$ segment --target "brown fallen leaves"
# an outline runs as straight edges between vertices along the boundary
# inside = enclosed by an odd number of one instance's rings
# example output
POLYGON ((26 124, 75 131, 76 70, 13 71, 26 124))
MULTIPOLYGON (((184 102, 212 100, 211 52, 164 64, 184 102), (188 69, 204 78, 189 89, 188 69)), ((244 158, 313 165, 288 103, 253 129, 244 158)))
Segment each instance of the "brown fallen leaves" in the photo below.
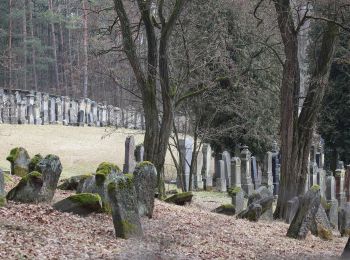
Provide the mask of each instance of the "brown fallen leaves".
MULTIPOLYGON (((327 259, 340 255, 346 242, 346 238, 336 237, 333 241, 327 242, 310 235, 303 242, 285 237, 288 225, 281 222, 262 222, 254 223, 232 217, 212 213, 205 209, 200 209, 195 206, 182 207, 156 201, 153 219, 142 219, 145 236, 140 240, 129 239, 131 240, 115 239, 111 216, 103 214, 94 214, 85 218, 70 214, 57 212, 49 205, 37 205, 21 204, 10 202, 7 207, 0 209, 0 259, 20 259, 24 258, 45 259, 207 259, 300 259, 306 258, 317 259, 323 258, 327 259)), ((55 197, 60 199, 70 194, 66 192, 58 191, 55 197)))

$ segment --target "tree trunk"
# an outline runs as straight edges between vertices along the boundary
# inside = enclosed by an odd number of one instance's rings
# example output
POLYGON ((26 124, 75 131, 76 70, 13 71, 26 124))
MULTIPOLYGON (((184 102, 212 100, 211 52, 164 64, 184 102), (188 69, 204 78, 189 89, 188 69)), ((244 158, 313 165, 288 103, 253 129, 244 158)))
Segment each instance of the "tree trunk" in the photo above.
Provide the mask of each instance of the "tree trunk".
POLYGON ((31 1, 29 9, 29 17, 30 21, 29 23, 30 27, 30 31, 32 44, 32 63, 33 69, 34 87, 37 92, 38 90, 38 83, 36 67, 36 53, 34 39, 35 39, 34 34, 33 16, 33 12, 34 6, 33 8, 34 3, 31 1))
POLYGON ((24 88, 26 91, 27 87, 27 12, 28 0, 25 0, 24 2, 23 15, 23 40, 24 64, 24 74, 23 72, 24 80, 24 88))
POLYGON ((83 19, 84 27, 83 40, 84 58, 83 75, 84 81, 83 90, 83 94, 84 98, 87 98, 88 94, 88 13, 86 4, 85 0, 82 1, 83 5, 83 19))
POLYGON ((300 75, 298 59, 298 44, 297 31, 295 30, 289 1, 281 0, 275 2, 275 6, 278 17, 278 22, 284 46, 286 58, 283 70, 283 76, 281 92, 281 176, 279 194, 276 209, 274 215, 275 218, 284 218, 286 211, 287 202, 294 197, 304 193, 309 164, 308 160, 311 143, 316 120, 328 81, 329 72, 334 50, 338 30, 334 23, 329 22, 323 36, 321 48, 317 60, 315 68, 310 78, 310 82, 309 89, 300 114, 298 118, 298 105, 300 85, 300 75))
POLYGON ((9 21, 8 38, 8 49, 9 65, 9 69, 8 67, 9 73, 9 88, 12 89, 12 0, 9 0, 9 21))
MULTIPOLYGON (((54 87, 59 88, 60 85, 59 80, 58 60, 57 57, 57 48, 56 39, 54 22, 52 21, 50 21, 51 32, 52 42, 52 46, 54 62, 55 81, 56 86, 54 87)), ((49 0, 48 3, 49 9, 52 13, 53 11, 53 7, 52 0, 49 0)))

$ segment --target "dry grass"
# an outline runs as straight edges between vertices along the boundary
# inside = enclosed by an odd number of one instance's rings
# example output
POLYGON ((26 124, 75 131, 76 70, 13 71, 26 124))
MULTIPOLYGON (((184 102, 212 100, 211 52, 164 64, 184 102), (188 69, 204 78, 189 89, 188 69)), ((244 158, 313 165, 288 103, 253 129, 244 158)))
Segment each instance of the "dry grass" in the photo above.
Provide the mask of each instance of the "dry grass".
MULTIPOLYGON (((26 125, 0 125, 0 138, 1 142, 0 157, 0 168, 7 170, 11 167, 6 158, 12 148, 20 146, 26 148, 30 155, 33 156, 38 153, 45 155, 51 153, 59 156, 63 165, 63 170, 62 177, 83 174, 95 171, 100 162, 107 161, 115 163, 122 168, 124 159, 124 144, 126 136, 131 134, 135 136, 135 144, 143 142, 143 131, 127 129, 119 129, 115 131, 111 128, 83 127, 76 127, 53 125, 44 126, 26 125)), ((171 164, 171 159, 167 158, 167 164, 171 164)))

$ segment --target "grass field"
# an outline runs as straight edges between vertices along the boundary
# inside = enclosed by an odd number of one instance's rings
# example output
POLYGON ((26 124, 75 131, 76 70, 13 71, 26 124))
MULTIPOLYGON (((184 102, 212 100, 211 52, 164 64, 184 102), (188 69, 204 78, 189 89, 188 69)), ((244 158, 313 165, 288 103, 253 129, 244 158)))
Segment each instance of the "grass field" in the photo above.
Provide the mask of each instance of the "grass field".
MULTIPOLYGON (((136 144, 143 142, 143 133, 139 130, 106 128, 88 127, 77 127, 54 125, 41 126, 31 125, 8 125, 2 124, 0 128, 0 167, 5 170, 9 170, 11 164, 5 159, 12 148, 20 146, 26 148, 31 157, 38 153, 43 155, 50 154, 55 154, 59 156, 63 165, 63 169, 62 178, 70 176, 94 172, 100 162, 107 161, 115 163, 121 168, 123 167, 125 138, 129 135, 134 135, 136 144)), ((171 159, 167 158, 167 164, 171 165, 171 159)))

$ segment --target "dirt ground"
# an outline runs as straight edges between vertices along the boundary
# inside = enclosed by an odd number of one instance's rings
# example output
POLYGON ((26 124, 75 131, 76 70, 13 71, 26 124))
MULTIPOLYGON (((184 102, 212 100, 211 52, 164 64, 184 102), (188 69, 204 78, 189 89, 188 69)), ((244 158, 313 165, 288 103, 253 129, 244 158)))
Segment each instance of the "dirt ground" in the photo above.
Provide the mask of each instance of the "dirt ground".
MULTIPOLYGON (((33 205, 10 202, 6 207, 0 209, 0 259, 138 259, 142 260, 165 259, 337 259, 346 244, 347 238, 341 238, 337 233, 332 241, 324 241, 309 234, 304 241, 287 238, 286 233, 289 225, 276 221, 272 222, 260 221, 256 223, 210 212, 211 210, 224 202, 230 201, 227 195, 213 192, 195 192, 193 204, 185 206, 178 206, 169 204, 156 200, 153 219, 143 218, 142 223, 145 235, 140 239, 116 239, 112 222, 111 216, 106 214, 93 214, 87 217, 81 217, 72 214, 57 212, 48 204, 33 205)), ((57 190, 54 201, 67 197, 71 192, 57 190)), ((7 182, 6 189, 7 191, 20 179, 16 178, 13 182, 7 182)))

